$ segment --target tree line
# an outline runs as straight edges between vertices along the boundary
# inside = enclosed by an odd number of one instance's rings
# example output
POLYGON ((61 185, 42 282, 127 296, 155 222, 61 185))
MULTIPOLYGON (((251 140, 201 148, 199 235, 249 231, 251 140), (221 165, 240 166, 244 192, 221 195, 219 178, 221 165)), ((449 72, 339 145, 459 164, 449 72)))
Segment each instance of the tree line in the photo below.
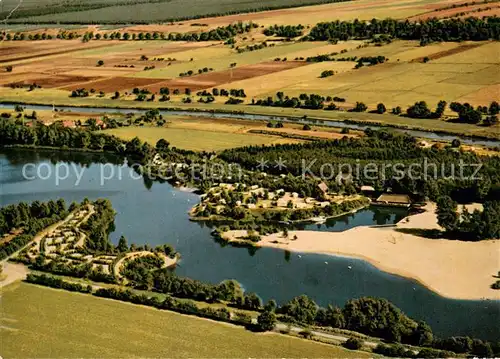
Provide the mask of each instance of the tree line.
MULTIPOLYGON (((92 40, 124 40, 122 41, 135 40, 141 41, 150 40, 187 41, 193 42, 206 41, 222 41, 230 39, 237 35, 247 33, 259 26, 253 22, 248 23, 238 22, 225 26, 221 26, 211 30, 199 32, 175 33, 149 32, 143 33, 113 32, 109 34, 107 33, 103 34, 91 32, 86 32, 83 36, 75 32, 68 32, 64 31, 59 33, 54 37, 58 39, 72 40, 77 38, 81 38, 83 42, 88 42, 92 40)), ((16 33, 13 35, 10 33, 0 34, 0 40, 14 41, 31 40, 49 40, 54 38, 53 36, 45 33, 38 34, 30 34, 26 35, 22 33, 16 33)))
POLYGON ((311 29, 309 35, 305 36, 303 40, 312 41, 329 41, 355 39, 369 39, 381 34, 390 36, 394 38, 408 40, 420 40, 422 45, 435 41, 482 41, 491 39, 500 40, 500 19, 496 17, 490 17, 485 19, 473 18, 442 20, 433 18, 416 22, 411 22, 408 20, 399 20, 391 19, 364 21, 356 19, 352 21, 343 21, 325 22, 319 23, 311 29))
POLYGON ((122 140, 114 136, 97 132, 89 131, 85 129, 63 127, 60 123, 56 123, 46 126, 42 124, 38 124, 32 127, 23 126, 21 122, 2 118, 0 121, 0 138, 2 138, 2 146, 21 145, 79 149, 97 151, 106 151, 126 156, 130 156, 143 161, 147 160, 153 153, 153 147, 147 143, 141 141, 137 138, 127 141, 122 140))
POLYGON ((290 38, 294 38, 303 35, 304 26, 300 24, 298 25, 274 25, 267 28, 262 33, 267 36, 273 36, 290 38))

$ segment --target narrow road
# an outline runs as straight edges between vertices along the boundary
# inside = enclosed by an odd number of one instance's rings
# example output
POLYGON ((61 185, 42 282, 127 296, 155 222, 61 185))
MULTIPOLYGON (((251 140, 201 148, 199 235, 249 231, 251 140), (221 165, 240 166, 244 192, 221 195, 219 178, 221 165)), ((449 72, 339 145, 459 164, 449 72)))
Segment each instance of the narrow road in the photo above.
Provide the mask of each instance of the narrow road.
MULTIPOLYGON (((330 340, 334 340, 343 343, 347 341, 350 337, 346 335, 338 334, 333 334, 315 330, 311 330, 310 333, 314 336, 330 340)), ((298 334, 299 333, 306 329, 296 326, 292 326, 294 325, 289 326, 286 324, 281 323, 277 323, 275 327, 275 331, 290 331, 298 334)), ((371 348, 375 348, 378 344, 377 342, 363 340, 364 344, 365 345, 371 348)))

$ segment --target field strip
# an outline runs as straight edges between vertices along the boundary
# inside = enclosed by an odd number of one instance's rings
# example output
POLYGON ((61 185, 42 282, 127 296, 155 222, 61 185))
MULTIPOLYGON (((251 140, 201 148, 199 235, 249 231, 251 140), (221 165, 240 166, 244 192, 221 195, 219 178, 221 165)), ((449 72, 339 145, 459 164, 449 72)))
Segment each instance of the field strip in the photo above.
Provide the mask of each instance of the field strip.
MULTIPOLYGON (((0 63, 5 63, 20 64, 28 62, 33 59, 50 58, 53 56, 55 56, 73 53, 75 52, 82 51, 82 49, 76 48, 74 49, 69 49, 58 51, 39 54, 37 54, 27 55, 12 59, 2 59, 1 58, 0 63)), ((100 48, 109 47, 109 44, 103 44, 105 45, 100 45, 93 48, 100 48)))

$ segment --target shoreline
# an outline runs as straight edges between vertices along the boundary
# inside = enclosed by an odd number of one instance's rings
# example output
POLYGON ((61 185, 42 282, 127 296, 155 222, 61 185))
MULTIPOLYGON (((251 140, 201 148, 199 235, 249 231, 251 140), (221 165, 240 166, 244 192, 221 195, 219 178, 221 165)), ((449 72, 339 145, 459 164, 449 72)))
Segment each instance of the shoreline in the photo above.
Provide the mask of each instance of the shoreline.
MULTIPOLYGON (((495 281, 494 275, 498 272, 498 260, 500 252, 500 240, 488 240, 476 242, 470 242, 441 239, 428 239, 402 231, 414 229, 439 229, 434 212, 434 204, 428 204, 425 212, 407 217, 393 227, 374 227, 366 226, 356 227, 343 232, 289 231, 288 237, 283 237, 281 233, 264 236, 254 246, 272 248, 305 254, 320 254, 362 260, 384 272, 413 280, 442 297, 457 300, 500 300, 500 290, 495 290, 490 287, 495 281)), ((236 231, 225 232, 228 241, 243 234, 236 231)))
MULTIPOLYGON (((500 304, 500 291, 497 296, 487 297, 466 296, 462 297, 452 296, 449 293, 427 283, 420 278, 411 273, 401 269, 395 270, 391 267, 385 266, 379 262, 371 258, 359 254, 351 253, 346 253, 334 252, 336 253, 297 250, 293 248, 285 248, 266 244, 256 243, 254 247, 257 248, 272 248, 299 254, 307 255, 308 254, 314 254, 327 255, 333 257, 346 258, 365 262, 371 265, 377 269, 386 273, 402 278, 414 281, 420 285, 444 298, 454 300, 481 301, 498 301, 500 304)), ((492 283, 494 282, 494 278, 492 276, 492 283)), ((289 233, 293 234, 296 232, 291 232, 289 233)))

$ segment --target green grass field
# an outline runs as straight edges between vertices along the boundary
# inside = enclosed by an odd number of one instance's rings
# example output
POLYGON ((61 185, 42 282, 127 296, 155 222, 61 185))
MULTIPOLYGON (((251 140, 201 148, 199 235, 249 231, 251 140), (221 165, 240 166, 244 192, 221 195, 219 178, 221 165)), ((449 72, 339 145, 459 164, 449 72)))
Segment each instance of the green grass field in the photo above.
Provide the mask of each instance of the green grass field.
POLYGON ((259 358, 270 357, 329 357, 356 358, 369 357, 369 353, 353 352, 341 348, 276 334, 255 334, 240 327, 111 300, 46 288, 24 283, 7 286, 2 294, 2 312, 0 330, 0 353, 5 358, 49 357, 54 358, 86 358, 179 357, 259 358))
POLYGON ((158 140, 163 138, 170 142, 172 146, 183 149, 197 151, 218 151, 226 149, 251 145, 268 145, 286 142, 293 142, 278 137, 246 133, 235 133, 177 128, 138 127, 123 127, 105 131, 107 133, 112 134, 125 140, 129 140, 137 136, 142 140, 154 145, 158 140))

